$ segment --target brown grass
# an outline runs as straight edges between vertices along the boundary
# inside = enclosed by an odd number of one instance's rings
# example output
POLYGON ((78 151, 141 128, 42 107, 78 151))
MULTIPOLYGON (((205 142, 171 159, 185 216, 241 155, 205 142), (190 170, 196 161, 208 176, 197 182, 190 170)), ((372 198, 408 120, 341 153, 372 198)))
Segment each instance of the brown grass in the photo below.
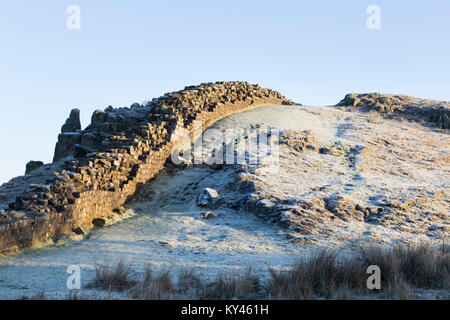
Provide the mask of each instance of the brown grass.
POLYGON ((149 266, 147 266, 142 283, 141 283, 130 290, 132 297, 136 299, 149 300, 188 299, 208 300, 231 299, 253 299, 258 292, 260 288, 259 278, 252 275, 251 269, 243 274, 236 273, 230 274, 219 274, 214 282, 209 283, 205 283, 197 276, 193 270, 183 269, 180 271, 177 282, 173 281, 169 271, 164 271, 155 276, 149 266))
POLYGON ((21 300, 47 300, 47 296, 45 290, 41 289, 39 292, 32 296, 31 297, 27 296, 22 296, 21 300))
POLYGON ((82 300, 88 300, 93 299, 89 297, 89 296, 79 292, 76 290, 71 290, 65 295, 64 300, 71 300, 75 301, 82 300))
POLYGON ((238 273, 226 274, 220 273, 215 281, 208 285, 201 296, 201 299, 214 300, 225 300, 238 299, 245 300, 254 299, 258 294, 261 288, 260 281, 258 277, 252 274, 251 268, 242 274, 238 273))
MULTIPOLYGON (((135 281, 130 278, 130 268, 126 267, 125 260, 121 260, 114 269, 107 264, 96 264, 96 276, 87 287, 110 291, 127 291, 133 299, 147 300, 189 299, 208 300, 243 299, 337 299, 342 300, 359 298, 416 299, 418 290, 442 290, 447 293, 450 288, 450 257, 448 246, 434 247, 427 244, 413 247, 401 246, 390 248, 369 247, 360 249, 359 254, 345 255, 327 250, 321 250, 310 256, 299 259, 292 268, 286 271, 277 271, 270 268, 268 281, 264 282, 249 269, 243 273, 220 273, 213 281, 207 282, 203 280, 191 269, 181 269, 175 282, 167 269, 155 275, 149 265, 146 266, 142 281, 135 281), (366 283, 369 276, 366 272, 369 265, 378 265, 381 271, 381 290, 369 291, 366 283)), ((72 300, 82 300, 88 298, 77 292, 69 292, 65 299, 72 300)), ((34 299, 43 300, 47 299, 45 292, 42 290, 33 297, 24 297, 24 299, 34 299)))
POLYGON ((322 250, 310 257, 298 260, 292 269, 286 272, 280 272, 270 269, 271 278, 268 289, 269 297, 276 299, 293 299, 297 300, 312 299, 321 297, 330 298, 334 298, 345 293, 346 297, 364 293, 365 278, 366 278, 364 265, 359 260, 350 258, 340 259, 337 253, 333 253, 326 250, 322 250))
POLYGON ((450 257, 447 247, 438 248, 425 244, 416 247, 398 246, 388 249, 384 249, 377 247, 372 247, 361 249, 360 254, 349 257, 341 257, 337 253, 323 250, 310 257, 300 259, 291 270, 284 272, 278 272, 272 269, 270 271, 271 278, 268 288, 269 297, 276 299, 314 299, 318 298, 341 299, 368 295, 375 292, 367 290, 366 283, 368 276, 366 272, 369 265, 378 265, 381 270, 381 289, 387 299, 415 299, 414 288, 437 289, 450 289, 450 257))
POLYGON ((401 299, 410 298, 414 298, 413 288, 440 289, 450 289, 450 255, 447 246, 444 245, 440 248, 431 246, 427 244, 422 244, 417 246, 398 246, 388 249, 383 249, 375 247, 371 247, 361 250, 361 259, 368 265, 377 265, 381 268, 382 281, 387 289, 386 294, 389 298, 401 299))
POLYGON ((126 267, 126 260, 122 258, 114 269, 110 267, 109 263, 100 264, 95 262, 96 275, 92 282, 87 285, 87 288, 96 288, 104 290, 113 291, 123 291, 131 288, 135 286, 137 282, 130 278, 131 272, 130 268, 126 267))
POLYGON ((154 275, 150 265, 146 265, 145 272, 143 282, 131 289, 132 297, 136 299, 147 300, 164 300, 173 299, 173 297, 176 292, 175 286, 169 273, 167 270, 162 272, 157 276, 154 275))
POLYGON ((202 280, 197 275, 193 269, 188 269, 184 268, 180 270, 178 280, 178 288, 179 292, 189 297, 189 294, 193 298, 198 298, 199 292, 204 289, 204 284, 202 280))

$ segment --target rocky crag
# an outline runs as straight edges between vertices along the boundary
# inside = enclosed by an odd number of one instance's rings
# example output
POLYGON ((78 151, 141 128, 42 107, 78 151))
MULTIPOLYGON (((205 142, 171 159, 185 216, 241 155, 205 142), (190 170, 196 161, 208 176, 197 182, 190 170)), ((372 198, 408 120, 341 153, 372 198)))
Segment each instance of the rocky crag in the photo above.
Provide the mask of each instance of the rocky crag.
POLYGON ((448 102, 416 98, 404 95, 393 95, 376 93, 362 94, 352 93, 345 96, 343 100, 337 104, 338 107, 351 107, 360 110, 377 112, 389 118, 393 118, 411 120, 415 120, 436 125, 442 129, 450 129, 450 103, 448 102))
POLYGON ((109 215, 123 204, 135 193, 139 186, 151 180, 163 167, 180 138, 178 132, 182 128, 193 133, 193 120, 202 121, 204 129, 216 121, 230 114, 264 104, 291 105, 295 104, 277 92, 244 82, 216 82, 187 87, 183 90, 167 94, 144 105, 136 103, 129 108, 115 109, 111 107, 94 112, 91 123, 85 130, 81 130, 78 110, 73 110, 62 128, 55 150, 54 163, 43 166, 35 161, 27 166, 27 175, 22 179, 27 182, 18 187, 13 181, 0 187, 0 199, 2 203, 8 202, 8 207, 0 212, 0 252, 15 251, 27 246, 48 240, 59 235, 73 232, 81 233, 99 223, 99 219, 109 215), (9 199, 13 193, 16 199, 9 199))

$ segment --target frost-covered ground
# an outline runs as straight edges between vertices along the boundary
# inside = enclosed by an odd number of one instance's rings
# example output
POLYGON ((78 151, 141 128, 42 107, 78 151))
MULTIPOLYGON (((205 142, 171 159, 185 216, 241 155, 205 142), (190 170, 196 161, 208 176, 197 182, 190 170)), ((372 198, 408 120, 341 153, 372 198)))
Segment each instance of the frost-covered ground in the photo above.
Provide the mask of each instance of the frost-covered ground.
POLYGON ((246 206, 257 213, 262 211, 298 231, 304 241, 322 246, 338 248, 374 243, 394 243, 443 242, 448 237, 449 231, 450 138, 447 132, 437 129, 431 129, 414 122, 383 119, 376 113, 354 113, 330 107, 287 107, 278 111, 272 107, 266 107, 239 115, 236 120, 230 117, 217 126, 243 125, 258 122, 261 126, 274 125, 282 129, 279 165, 268 162, 246 168, 240 177, 241 183, 253 182, 256 189, 246 206))
MULTIPOLYGON (((0 299, 14 299, 35 294, 44 289, 48 297, 61 298, 66 294, 67 267, 74 264, 81 267, 82 285, 87 284, 94 276, 94 260, 101 263, 107 261, 112 265, 124 257, 136 272, 135 277, 141 277, 144 265, 150 262, 155 270, 170 269, 174 272, 183 267, 193 268, 207 280, 218 273, 252 268, 255 273, 266 276, 268 266, 279 268, 289 267, 298 256, 306 255, 322 247, 355 250, 357 246, 372 243, 418 242, 423 241, 441 242, 448 234, 449 182, 449 137, 447 133, 424 127, 417 123, 388 120, 372 114, 354 113, 329 107, 292 107, 266 106, 225 118, 214 125, 216 129, 259 127, 271 126, 282 129, 279 166, 268 157, 258 165, 213 167, 204 165, 191 167, 170 167, 143 189, 127 207, 132 217, 101 229, 93 230, 85 239, 73 240, 38 249, 27 249, 23 253, 0 258, 0 299), (205 210, 196 206, 196 198, 205 187, 217 189, 224 200, 223 206, 215 210, 205 210), (211 219, 202 219, 201 214, 210 211, 216 216, 211 219)), ((103 298, 107 293, 85 290, 93 298, 103 298)), ((112 298, 125 296, 111 293, 112 298)))
POLYGON ((296 256, 314 249, 296 245, 288 238, 280 227, 271 223, 265 223, 250 213, 239 212, 226 208, 213 211, 216 217, 212 219, 202 219, 201 214, 205 211, 195 205, 195 200, 199 191, 204 187, 220 188, 223 181, 231 181, 234 170, 215 171, 208 168, 190 168, 177 172, 174 177, 163 172, 154 183, 158 188, 146 195, 151 201, 131 204, 129 208, 137 214, 133 217, 102 229, 94 230, 87 239, 67 243, 56 247, 52 246, 40 249, 28 250, 21 254, 4 258, 0 267, 0 298, 18 298, 22 296, 35 294, 39 289, 44 289, 50 297, 55 294, 61 296, 66 291, 67 267, 72 264, 79 265, 82 270, 82 281, 84 285, 94 277, 94 259, 98 262, 110 261, 113 266, 121 258, 126 258, 130 266, 137 271, 143 271, 144 264, 151 263, 155 271, 169 268, 175 272, 181 267, 193 268, 205 278, 215 277, 218 273, 239 270, 249 267, 262 275, 267 271, 267 266, 285 267, 291 264, 296 256))

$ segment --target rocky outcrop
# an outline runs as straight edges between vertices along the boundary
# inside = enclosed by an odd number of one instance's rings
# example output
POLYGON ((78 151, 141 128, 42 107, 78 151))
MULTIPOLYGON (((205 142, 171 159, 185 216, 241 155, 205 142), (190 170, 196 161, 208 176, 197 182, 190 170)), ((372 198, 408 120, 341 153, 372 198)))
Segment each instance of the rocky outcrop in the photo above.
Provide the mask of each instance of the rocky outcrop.
POLYGON ((45 164, 41 161, 29 161, 26 165, 26 169, 25 174, 29 174, 39 168, 43 166, 45 164))
POLYGON ((81 129, 80 114, 80 110, 78 109, 73 109, 70 114, 69 118, 66 121, 61 130, 62 133, 71 132, 76 132, 81 129))
POLYGON ((79 129, 79 111, 73 110, 63 127, 56 146, 54 160, 60 162, 60 168, 44 184, 31 186, 24 194, 18 196, 0 216, 0 252, 15 250, 62 234, 93 227, 93 223, 98 224, 99 219, 109 214, 124 203, 135 193, 138 187, 151 179, 163 168, 173 149, 179 141, 178 131, 183 128, 193 133, 193 120, 203 121, 203 129, 227 115, 263 104, 293 105, 294 103, 277 92, 244 82, 216 82, 187 87, 183 90, 167 94, 144 105, 134 104, 129 108, 115 109, 111 107, 93 113, 91 124, 84 130, 79 129))
POLYGON ((79 131, 81 130, 80 114, 80 110, 74 108, 71 112, 69 117, 61 128, 61 132, 58 137, 58 141, 55 147, 55 152, 53 162, 60 160, 72 154, 75 150, 76 146, 81 143, 81 135, 79 131))
POLYGON ((216 190, 209 188, 205 188, 200 194, 197 200, 197 205, 200 207, 211 209, 217 209, 220 205, 222 201, 222 200, 219 194, 216 190))
POLYGON ((374 111, 389 117, 398 117, 434 123, 439 127, 443 129, 450 129, 450 102, 431 100, 415 98, 403 95, 392 95, 376 93, 364 94, 359 94, 353 93, 345 96, 345 98, 336 105, 339 106, 357 108, 363 110, 374 111))

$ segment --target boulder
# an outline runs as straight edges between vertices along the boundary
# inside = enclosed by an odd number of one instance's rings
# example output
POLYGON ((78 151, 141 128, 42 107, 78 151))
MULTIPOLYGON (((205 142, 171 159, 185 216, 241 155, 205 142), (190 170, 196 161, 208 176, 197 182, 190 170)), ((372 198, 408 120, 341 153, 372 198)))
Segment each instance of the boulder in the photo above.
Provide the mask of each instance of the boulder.
POLYGON ((202 219, 211 219, 217 217, 211 212, 207 212, 202 214, 202 219))
POLYGON ((339 102, 338 105, 345 106, 350 106, 355 107, 361 101, 359 100, 361 99, 357 98, 358 94, 352 93, 351 94, 347 94, 342 101, 339 102))
POLYGON ((101 125, 106 121, 106 117, 107 115, 105 111, 101 110, 96 110, 93 114, 91 118, 91 126, 95 128, 100 126, 101 125))
POLYGON ((75 145, 81 143, 81 134, 78 132, 68 132, 64 133, 60 133, 58 137, 58 141, 55 147, 55 151, 53 161, 54 162, 58 161, 66 157, 73 155, 74 151, 75 145))
POLYGON ((197 206, 211 209, 215 209, 219 207, 222 202, 222 200, 219 194, 216 190, 210 188, 207 188, 203 189, 199 196, 197 200, 197 206))
POLYGON ((43 166, 45 164, 41 161, 29 161, 26 165, 26 169, 25 174, 29 174, 35 170, 43 166))
POLYGON ((265 216, 273 214, 276 210, 276 205, 271 200, 264 198, 260 200, 255 204, 255 209, 257 214, 263 216, 265 216))
POLYGON ((322 154, 329 154, 331 150, 329 148, 323 147, 319 149, 319 153, 322 154))
POLYGON ((96 218, 95 220, 94 218, 92 222, 95 227, 104 227, 106 223, 105 219, 100 218, 96 218))
POLYGON ((76 227, 78 228, 74 228, 72 231, 76 234, 79 235, 85 235, 86 233, 84 229, 80 227, 76 227))

